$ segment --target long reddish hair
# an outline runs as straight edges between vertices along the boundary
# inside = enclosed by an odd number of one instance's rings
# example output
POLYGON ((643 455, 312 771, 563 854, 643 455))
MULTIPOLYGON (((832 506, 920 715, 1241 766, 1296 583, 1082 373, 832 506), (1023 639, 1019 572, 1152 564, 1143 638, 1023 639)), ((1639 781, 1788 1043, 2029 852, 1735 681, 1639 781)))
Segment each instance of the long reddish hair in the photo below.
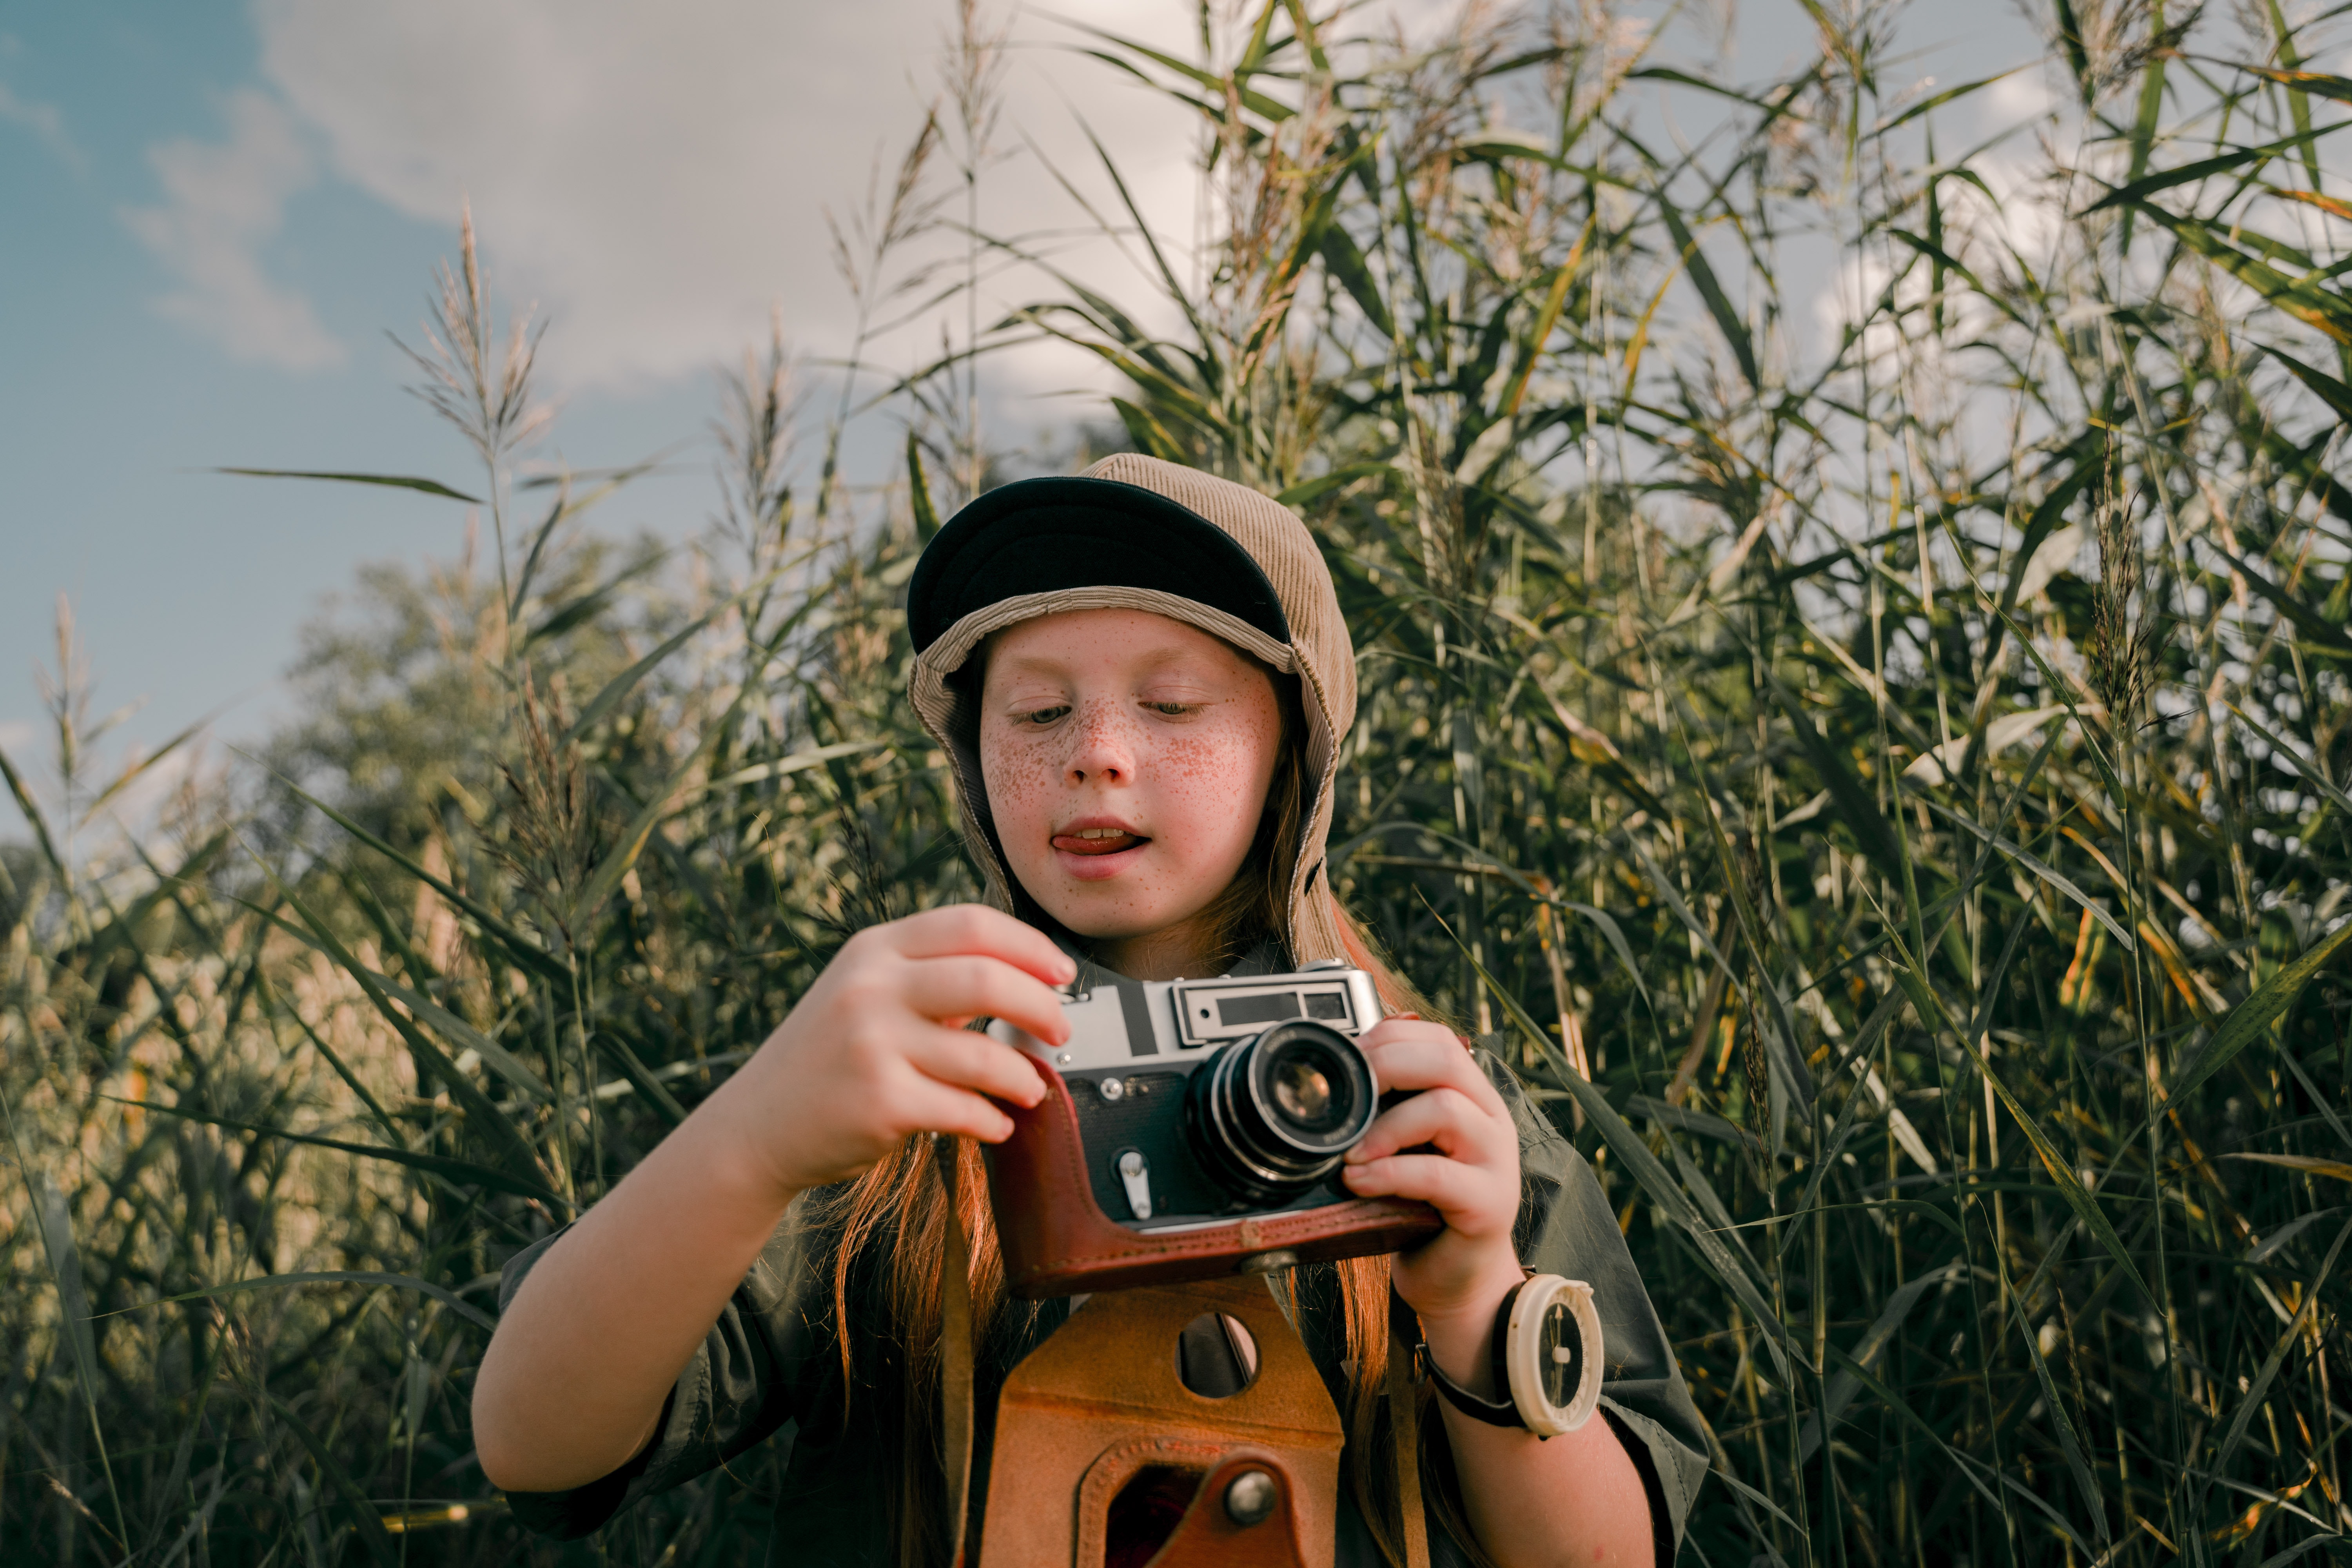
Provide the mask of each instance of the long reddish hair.
MULTIPOLYGON (((883 1322, 860 1325, 879 1352, 878 1365, 897 1373, 897 1409, 903 1458, 888 1487, 900 1568, 931 1568, 947 1553, 945 1488, 938 1415, 945 1194, 932 1171, 929 1134, 916 1136, 853 1181, 816 1198, 808 1219, 837 1233, 830 1262, 831 1304, 846 1417, 859 1379, 850 1324, 854 1279, 878 1279, 883 1322)), ((1346 1377, 1347 1479, 1365 1523, 1391 1563, 1402 1563, 1402 1529, 1394 1487, 1381 1472, 1390 1436, 1383 1396, 1390 1359, 1391 1259, 1382 1254, 1296 1268, 1286 1280, 1295 1315, 1302 1291, 1336 1301, 1346 1377)), ((1297 681, 1272 671, 1283 717, 1282 744, 1252 852, 1237 878, 1213 905, 1218 949, 1229 962, 1285 930, 1300 845, 1314 807, 1304 760, 1304 722, 1297 681)), ((957 1140, 959 1219, 968 1241, 974 1352, 1024 1337, 1039 1309, 1009 1299, 978 1144, 957 1140)), ((1388 1013, 1438 1016, 1429 1003, 1381 955, 1362 926, 1333 895, 1326 877, 1321 894, 1335 915, 1349 963, 1371 974, 1388 1013)), ((1428 1416, 1425 1388, 1414 1408, 1429 1450, 1443 1427, 1428 1416)), ((1460 1540, 1471 1540, 1442 1487, 1434 1500, 1460 1540)), ((1015 883, 1016 911, 1034 920, 1043 911, 1029 909, 1015 883)))

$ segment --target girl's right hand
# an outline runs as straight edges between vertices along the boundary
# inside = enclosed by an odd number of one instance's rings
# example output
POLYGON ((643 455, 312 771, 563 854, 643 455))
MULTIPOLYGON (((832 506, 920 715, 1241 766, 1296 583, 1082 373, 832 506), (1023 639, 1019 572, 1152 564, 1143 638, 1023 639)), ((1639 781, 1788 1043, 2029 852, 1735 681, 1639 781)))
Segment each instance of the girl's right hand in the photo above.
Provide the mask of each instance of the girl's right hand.
POLYGON ((1013 1131, 1013 1121, 993 1100, 1034 1107, 1046 1091, 1037 1069, 1019 1049, 962 1026, 978 1016, 1002 1018, 1052 1045, 1069 1036, 1054 986, 1074 978, 1076 965, 1040 931, 1003 913, 977 904, 937 909, 863 931, 850 940, 758 1051, 697 1113, 715 1112, 719 1131, 779 1200, 811 1187, 851 1179, 919 1131, 939 1131, 1000 1142, 1013 1131))

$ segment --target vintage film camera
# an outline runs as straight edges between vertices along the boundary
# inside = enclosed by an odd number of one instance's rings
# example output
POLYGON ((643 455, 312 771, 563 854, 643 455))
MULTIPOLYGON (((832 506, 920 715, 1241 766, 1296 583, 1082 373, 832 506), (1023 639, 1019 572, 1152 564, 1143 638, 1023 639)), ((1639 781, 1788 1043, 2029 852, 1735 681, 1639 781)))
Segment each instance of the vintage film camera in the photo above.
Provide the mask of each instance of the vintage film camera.
POLYGON ((1363 1135, 1381 1109, 1380 1086, 1356 1037, 1382 1016, 1371 976, 1336 960, 1286 974, 1134 983, 1087 966, 1063 993, 1072 1039, 1055 1048, 999 1020, 990 1033, 1027 1051, 1047 1068, 1048 1095, 1034 1110, 1007 1107, 1016 1124, 1011 1139, 989 1151, 990 1184, 1009 1289, 1025 1298, 1193 1279, 1412 1247, 1441 1228, 1436 1213, 1423 1203, 1353 1197, 1339 1180, 1342 1157, 1363 1135))

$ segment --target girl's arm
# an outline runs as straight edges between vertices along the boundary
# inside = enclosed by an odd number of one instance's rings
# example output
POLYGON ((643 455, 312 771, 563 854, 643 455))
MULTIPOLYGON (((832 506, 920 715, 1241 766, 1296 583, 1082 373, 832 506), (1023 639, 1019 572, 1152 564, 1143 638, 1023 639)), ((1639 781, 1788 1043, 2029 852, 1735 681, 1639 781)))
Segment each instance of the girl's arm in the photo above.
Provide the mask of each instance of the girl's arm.
POLYGON ((1040 932, 992 910, 960 905, 867 930, 851 940, 758 1052, 552 1246, 527 1277, 500 1320, 477 1380, 472 1405, 477 1451, 486 1476, 503 1490, 564 1491, 607 1476, 646 1447, 671 1388, 798 1192, 853 1176, 918 1131, 945 1131, 997 1142, 1011 1133, 1012 1121, 989 1097, 1034 1106, 1045 1086, 1019 1051, 960 1026, 976 1016, 1000 1016, 1054 1044, 1067 1037, 1053 985, 1071 979, 1075 965, 1040 932))
MULTIPOLYGON (((1361 1037, 1384 1089, 1421 1090, 1383 1115, 1349 1157, 1347 1185, 1359 1195, 1393 1195, 1427 1201, 1439 1209, 1448 1227, 1424 1246, 1394 1260, 1395 1289, 1418 1315, 1431 1352, 1448 1377, 1489 1396, 1493 1321, 1504 1296, 1524 1278, 1511 1239, 1521 1188, 1517 1131, 1501 1096, 1454 1036, 1439 1025, 1401 1018, 1385 1021, 1361 1037), (1398 1153, 1423 1144, 1434 1144, 1435 1153, 1398 1153)), ((1531 1433, 1488 1426, 1442 1405, 1469 1519, 1486 1553, 1505 1568, 1653 1563, 1654 1528, 1642 1476, 1606 1421, 1592 1420, 1575 1432, 1543 1441, 1531 1433)))

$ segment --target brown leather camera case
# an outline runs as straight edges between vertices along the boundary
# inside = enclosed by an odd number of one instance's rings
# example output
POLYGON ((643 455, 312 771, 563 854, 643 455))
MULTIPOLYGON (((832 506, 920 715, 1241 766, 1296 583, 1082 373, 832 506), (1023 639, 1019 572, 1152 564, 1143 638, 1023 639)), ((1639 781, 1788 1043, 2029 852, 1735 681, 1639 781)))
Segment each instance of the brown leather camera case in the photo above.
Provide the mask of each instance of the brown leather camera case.
POLYGON ((986 1152, 991 1194, 1009 1291, 1024 1300, 1205 1279, 1236 1272, 1403 1250, 1427 1241, 1444 1226, 1435 1210, 1423 1203, 1385 1198, 1353 1199, 1316 1209, 1263 1216, 1159 1235, 1134 1231, 1108 1218, 1094 1199, 1071 1095, 1062 1076, 1039 1063, 1049 1091, 1034 1109, 1003 1105, 1016 1124, 1011 1138, 986 1152))
POLYGON ((1166 1466, 1202 1477, 1191 1506, 1150 1568, 1326 1568, 1333 1561, 1342 1424, 1308 1352, 1262 1281, 1228 1279, 1091 1301, 1024 1359, 1006 1379, 999 1400, 980 1568, 1097 1568, 1104 1562, 1112 1500, 1145 1467, 1166 1466), (1244 1389, 1222 1399, 1196 1395, 1181 1383, 1176 1345, 1185 1324, 1206 1312, 1240 1321, 1256 1347, 1257 1368, 1244 1389), (1224 1502, 1228 1484, 1251 1469, 1273 1482, 1274 1508, 1254 1526, 1231 1519, 1224 1502))

